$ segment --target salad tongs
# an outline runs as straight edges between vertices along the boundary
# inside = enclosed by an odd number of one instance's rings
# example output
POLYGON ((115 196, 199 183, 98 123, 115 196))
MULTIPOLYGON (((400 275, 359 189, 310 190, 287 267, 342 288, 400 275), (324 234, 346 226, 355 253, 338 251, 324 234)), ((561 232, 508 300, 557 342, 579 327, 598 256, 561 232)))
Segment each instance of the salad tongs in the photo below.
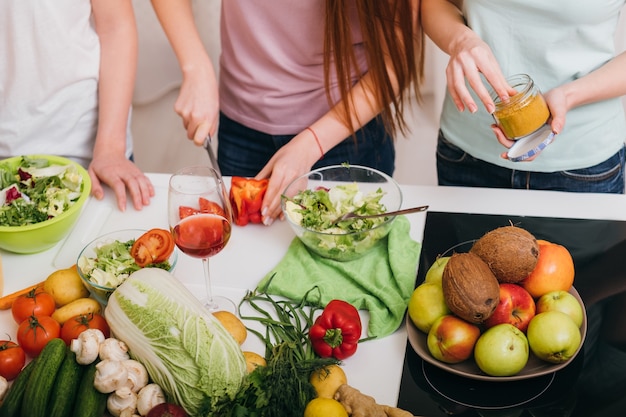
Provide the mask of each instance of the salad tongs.
POLYGON ((400 215, 418 212, 425 211, 430 206, 426 205, 424 206, 420 206, 382 213, 366 215, 360 215, 356 214, 352 211, 342 215, 335 219, 330 225, 334 225, 341 221, 352 219, 359 219, 381 217, 387 217, 400 215))

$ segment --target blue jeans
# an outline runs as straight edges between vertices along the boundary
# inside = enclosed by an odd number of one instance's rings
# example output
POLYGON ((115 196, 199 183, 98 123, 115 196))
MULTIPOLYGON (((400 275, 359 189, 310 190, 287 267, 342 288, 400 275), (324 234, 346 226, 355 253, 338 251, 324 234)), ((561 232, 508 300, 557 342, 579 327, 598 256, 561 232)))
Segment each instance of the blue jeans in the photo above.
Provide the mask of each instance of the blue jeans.
MULTIPOLYGON (((577 192, 606 193, 624 194, 624 189, 625 147, 607 160, 597 165, 587 168, 549 173, 514 170, 497 166, 475 158, 446 140, 440 130, 437 148, 437 172, 439 185, 521 189, 547 190, 577 192)), ((523 167, 522 161, 519 167, 523 167)))
MULTIPOLYGON (((218 145, 218 162, 223 175, 232 175, 253 177, 264 167, 277 150, 287 143, 296 135, 271 135, 251 129, 220 114, 218 145)), ((345 163, 370 167, 384 172, 391 176, 395 168, 395 150, 392 138, 386 132, 381 120, 374 119, 356 133, 356 142, 353 137, 349 137, 327 152, 313 167, 315 169, 320 167, 345 163)), ((317 148, 312 144, 311 152, 319 152, 317 148)))

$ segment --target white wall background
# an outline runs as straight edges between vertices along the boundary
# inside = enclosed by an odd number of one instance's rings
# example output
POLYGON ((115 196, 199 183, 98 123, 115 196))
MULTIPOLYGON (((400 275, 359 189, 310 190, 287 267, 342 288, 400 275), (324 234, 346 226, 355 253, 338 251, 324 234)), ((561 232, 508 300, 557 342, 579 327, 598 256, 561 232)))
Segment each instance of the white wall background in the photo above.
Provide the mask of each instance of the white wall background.
MULTIPOLYGON (((133 131, 135 142, 135 158, 138 165, 146 172, 172 172, 183 166, 206 162, 207 156, 203 149, 195 146, 188 140, 180 118, 174 113, 173 108, 181 78, 175 57, 159 24, 148 0, 133 0, 139 28, 139 62, 136 88, 134 96, 133 131)), ((436 185, 435 151, 439 113, 445 91, 445 66, 448 58, 429 41, 426 47, 426 74, 424 86, 424 99, 421 105, 412 99, 408 120, 411 130, 409 134, 397 139, 396 180, 404 184, 436 185)), ((192 0, 199 30, 216 67, 219 54, 219 12, 221 0, 192 0)), ((620 50, 626 50, 626 13, 622 13, 620 27, 615 37, 620 50)))

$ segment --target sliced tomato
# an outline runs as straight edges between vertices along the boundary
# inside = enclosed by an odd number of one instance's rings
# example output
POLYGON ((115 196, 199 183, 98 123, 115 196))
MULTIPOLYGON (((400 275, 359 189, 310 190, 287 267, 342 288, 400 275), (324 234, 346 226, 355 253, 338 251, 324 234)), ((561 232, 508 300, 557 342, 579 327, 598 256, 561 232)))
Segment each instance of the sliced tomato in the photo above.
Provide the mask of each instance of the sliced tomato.
POLYGON ((17 333, 17 339, 18 343, 22 348, 26 354, 33 358, 39 355, 44 346, 52 339, 60 337, 60 324, 55 320, 49 316, 31 316, 19 325, 17 333))
POLYGON ((56 308, 54 298, 50 295, 38 288, 32 290, 26 294, 19 297, 13 302, 11 309, 13 318, 17 324, 19 324, 32 315, 46 315, 51 316, 55 309, 56 308))
POLYGON ((99 329, 107 339, 110 335, 110 329, 105 319, 102 315, 95 313, 91 313, 87 314, 83 314, 75 316, 64 322, 64 323, 61 327, 60 337, 64 340, 67 345, 69 345, 73 339, 77 339, 82 332, 88 329, 99 329))
POLYGON ((217 203, 201 197, 199 199, 200 213, 214 214, 219 215, 227 219, 227 217, 223 208, 217 203))
POLYGON ((193 208, 188 206, 179 206, 179 219, 183 219, 194 214, 200 213, 199 212, 199 210, 193 208))
POLYGON ((0 342, 0 375, 9 381, 15 379, 22 369, 25 364, 25 359, 26 359, 24 350, 18 345, 11 341, 4 340, 0 342))
POLYGON ((174 240, 169 231, 162 229, 156 228, 148 231, 137 239, 131 248, 131 254, 139 267, 144 267, 150 264, 163 262, 167 260, 174 249, 174 240))

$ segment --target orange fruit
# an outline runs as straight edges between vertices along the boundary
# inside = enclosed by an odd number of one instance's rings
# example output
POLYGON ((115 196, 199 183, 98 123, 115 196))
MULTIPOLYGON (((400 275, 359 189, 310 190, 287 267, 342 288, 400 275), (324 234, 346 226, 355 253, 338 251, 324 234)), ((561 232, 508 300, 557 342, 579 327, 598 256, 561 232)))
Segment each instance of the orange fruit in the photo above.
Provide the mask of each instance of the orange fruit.
POLYGON ((539 248, 539 256, 534 270, 520 283, 534 298, 538 298, 549 292, 561 290, 567 291, 573 286, 575 272, 573 259, 568 249, 561 245, 543 240, 538 240, 539 248))

